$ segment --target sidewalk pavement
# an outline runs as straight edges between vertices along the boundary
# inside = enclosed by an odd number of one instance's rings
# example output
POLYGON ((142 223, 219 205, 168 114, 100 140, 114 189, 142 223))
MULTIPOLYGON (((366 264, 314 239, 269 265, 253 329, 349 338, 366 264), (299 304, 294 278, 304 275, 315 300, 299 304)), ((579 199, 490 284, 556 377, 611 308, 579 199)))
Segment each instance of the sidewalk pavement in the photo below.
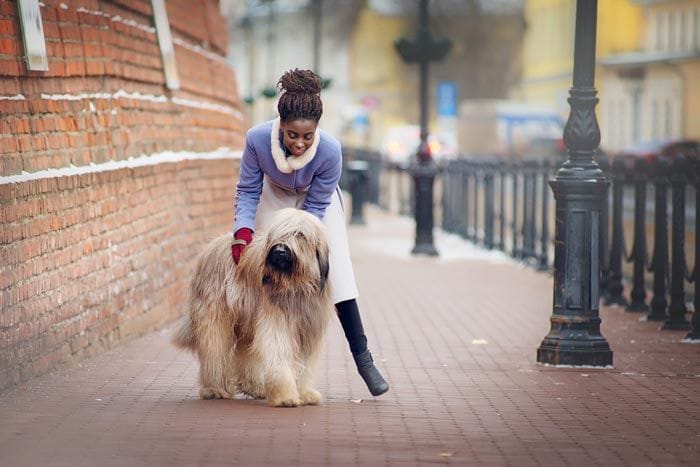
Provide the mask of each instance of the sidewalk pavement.
POLYGON ((197 395, 197 363, 193 356, 173 347, 169 341, 172 328, 153 333, 71 368, 64 368, 0 394, 0 466, 152 466, 273 465, 286 466, 501 465, 590 466, 700 465, 700 345, 680 343, 686 332, 659 331, 657 323, 639 322, 639 315, 616 308, 601 309, 602 330, 614 351, 614 369, 553 368, 535 364, 536 349, 548 331, 552 296, 552 276, 519 265, 501 254, 481 251, 453 236, 435 233, 440 258, 412 257, 414 223, 369 207, 366 211, 367 226, 349 227, 363 318, 375 360, 392 386, 389 393, 373 399, 356 373, 338 322, 331 323, 316 381, 326 400, 320 406, 291 409, 268 408, 263 401, 243 400, 201 401, 197 395))

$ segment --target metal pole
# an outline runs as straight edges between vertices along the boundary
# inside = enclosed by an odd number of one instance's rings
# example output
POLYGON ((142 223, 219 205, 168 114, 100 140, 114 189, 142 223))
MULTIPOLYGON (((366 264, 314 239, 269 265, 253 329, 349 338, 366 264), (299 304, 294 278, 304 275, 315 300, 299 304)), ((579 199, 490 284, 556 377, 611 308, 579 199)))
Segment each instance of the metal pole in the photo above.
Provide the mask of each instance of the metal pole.
POLYGON ((499 237, 498 250, 505 251, 505 221, 506 217, 505 214, 505 193, 506 169, 505 165, 502 161, 498 163, 499 177, 499 187, 500 191, 499 202, 499 237))
POLYGON ((322 0, 312 0, 313 18, 313 71, 320 76, 320 55, 321 33, 322 4, 322 0))
POLYGON ((484 166, 485 173, 484 174, 484 247, 487 249, 492 249, 494 245, 493 231, 494 229, 494 171, 495 163, 487 162, 484 166))
POLYGON ((462 164, 461 176, 462 180, 462 197, 459 204, 464 208, 460 211, 462 218, 462 223, 463 227, 462 234, 465 239, 470 239, 470 230, 469 226, 470 212, 470 198, 469 194, 470 180, 470 169, 471 165, 469 161, 463 161, 462 164))
MULTIPOLYGON (((423 57, 419 62, 420 139, 420 144, 417 156, 419 163, 413 166, 412 174, 414 180, 416 234, 415 245, 411 254, 423 254, 437 257, 438 253, 434 245, 433 236, 434 215, 433 208, 433 186, 437 170, 431 158, 428 143, 428 70, 429 62, 428 57, 423 57)), ((428 0, 421 0, 420 7, 418 38, 429 36, 428 25, 428 0)))
POLYGON ((517 226, 518 220, 518 189, 519 191, 518 182, 518 170, 519 166, 517 162, 513 162, 511 166, 512 172, 512 217, 511 221, 512 237, 512 247, 511 256, 517 259, 520 255, 520 251, 518 247, 518 230, 517 226))
POLYGON ((474 186, 473 211, 473 241, 475 245, 479 243, 479 201, 480 179, 479 177, 481 168, 481 163, 476 161, 473 166, 474 186))
POLYGON ((550 162, 546 158, 542 163, 542 201, 541 206, 542 210, 541 225, 541 239, 538 270, 548 270, 549 268, 548 260, 549 238, 549 193, 547 189, 550 170, 550 162))
POLYGON ((617 159, 612 162, 612 227, 609 263, 608 284, 605 301, 605 305, 627 305, 627 301, 623 295, 622 270, 624 235, 623 216, 623 201, 625 178, 624 161, 617 159))
POLYGON ((442 228, 446 231, 454 231, 454 224, 452 218, 451 208, 454 188, 453 177, 450 171, 450 167, 448 163, 447 172, 443 175, 442 196, 442 228))
POLYGON ((687 312, 684 287, 686 268, 684 241, 685 233, 685 196, 687 167, 685 162, 678 157, 673 163, 670 179, 672 198, 671 259, 670 300, 667 319, 661 329, 682 330, 690 329, 690 325, 684 316, 687 312))
POLYGON ((691 329, 685 338, 689 341, 696 341, 700 340, 700 249, 700 235, 697 234, 700 232, 700 184, 698 178, 700 166, 696 160, 692 171, 695 188, 695 239, 694 268, 692 278, 694 285, 694 309, 691 320, 691 329))
POLYGON ((651 267, 653 274, 653 294, 650 304, 651 310, 645 318, 649 321, 665 321, 668 302, 666 297, 667 293, 666 285, 668 274, 668 235, 667 230, 668 226, 667 205, 668 195, 668 176, 669 164, 667 160, 662 158, 657 158, 654 163, 655 220, 654 225, 654 246, 651 267))
POLYGON ((634 182, 635 203, 634 214, 634 240, 632 252, 630 256, 633 261, 633 287, 630 294, 631 300, 625 311, 640 312, 644 312, 648 311, 648 306, 646 303, 645 272, 647 260, 646 229, 646 175, 647 163, 640 159, 635 161, 633 178, 634 182))
MULTIPOLYGON (((601 269, 600 282, 600 291, 601 297, 607 297, 609 282, 609 241, 608 237, 609 231, 609 226, 610 204, 608 194, 603 200, 601 214, 601 223, 599 247, 599 253, 601 269)), ((604 154, 598 160, 601 169, 608 175, 610 171, 610 167, 608 159, 604 154)))
POLYGON ((613 352, 600 332, 599 301, 599 282, 600 270, 598 241, 602 203, 606 195, 609 183, 606 176, 593 158, 600 141, 600 132, 594 110, 598 100, 594 86, 597 0, 577 0, 573 86, 568 100, 572 109, 563 134, 569 157, 550 184, 554 193, 556 208, 556 224, 555 235, 553 313, 550 319, 551 329, 537 350, 537 362, 553 365, 594 366, 611 366, 613 361, 613 352))

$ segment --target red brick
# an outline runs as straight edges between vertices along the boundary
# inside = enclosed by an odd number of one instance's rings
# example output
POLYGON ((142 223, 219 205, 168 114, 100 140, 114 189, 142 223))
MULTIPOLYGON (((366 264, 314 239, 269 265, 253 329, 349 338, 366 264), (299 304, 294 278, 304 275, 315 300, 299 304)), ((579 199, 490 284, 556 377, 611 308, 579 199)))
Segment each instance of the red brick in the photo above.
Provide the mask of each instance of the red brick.
POLYGON ((2 59, 0 62, 0 75, 17 76, 21 76, 23 69, 23 67, 20 61, 16 60, 2 59))
POLYGON ((69 8, 65 9, 63 8, 58 8, 57 13, 58 21, 62 23, 72 23, 70 24, 78 23, 78 16, 77 12, 73 9, 69 8))
POLYGON ((17 12, 16 13, 14 2, 8 1, 2 1, 4 2, 0 2, 0 15, 9 16, 16 16, 17 12))
POLYGON ((65 63, 61 61, 49 60, 49 69, 46 73, 46 76, 52 77, 50 76, 62 77, 66 75, 65 63))
POLYGON ((81 57, 84 56, 84 46, 79 43, 70 43, 64 42, 63 45, 64 57, 69 58, 81 57))
POLYGON ((56 40, 61 40, 61 32, 60 27, 57 23, 53 22, 43 21, 43 29, 45 38, 47 41, 56 40))
POLYGON ((15 36, 15 21, 11 19, 4 19, 0 18, 0 35, 15 36))
MULTIPOLYGON (((22 45, 18 38, 6 38, 0 37, 0 54, 5 55, 11 55, 18 56, 22 54, 22 45)), ((3 24, 0 20, 0 28, 2 28, 3 24)))
POLYGON ((65 65, 67 70, 65 72, 66 76, 84 76, 86 71, 85 62, 81 60, 79 61, 74 60, 72 61, 66 61, 65 65))

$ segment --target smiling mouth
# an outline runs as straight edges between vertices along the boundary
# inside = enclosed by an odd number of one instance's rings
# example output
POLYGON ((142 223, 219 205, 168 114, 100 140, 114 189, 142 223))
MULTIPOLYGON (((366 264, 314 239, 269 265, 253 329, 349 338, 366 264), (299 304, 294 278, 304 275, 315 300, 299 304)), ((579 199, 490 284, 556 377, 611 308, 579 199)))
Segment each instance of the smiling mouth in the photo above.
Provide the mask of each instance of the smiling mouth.
POLYGON ((305 152, 305 148, 298 148, 294 147, 296 148, 292 148, 292 154, 296 156, 300 156, 301 155, 305 152))

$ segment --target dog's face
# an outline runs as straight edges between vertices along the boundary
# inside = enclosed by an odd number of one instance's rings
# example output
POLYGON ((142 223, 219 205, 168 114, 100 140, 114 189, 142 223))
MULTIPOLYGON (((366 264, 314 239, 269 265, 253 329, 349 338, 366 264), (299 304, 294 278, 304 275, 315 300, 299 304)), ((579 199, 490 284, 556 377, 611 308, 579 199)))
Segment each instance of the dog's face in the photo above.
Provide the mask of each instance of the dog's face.
POLYGON ((254 268, 262 272, 262 276, 258 276, 258 280, 273 293, 288 293, 296 290, 305 293, 318 293, 326 288, 329 269, 328 256, 328 245, 324 226, 314 215, 292 208, 278 211, 270 223, 268 230, 256 235, 253 242, 246 250, 242 256, 239 269, 254 268))

